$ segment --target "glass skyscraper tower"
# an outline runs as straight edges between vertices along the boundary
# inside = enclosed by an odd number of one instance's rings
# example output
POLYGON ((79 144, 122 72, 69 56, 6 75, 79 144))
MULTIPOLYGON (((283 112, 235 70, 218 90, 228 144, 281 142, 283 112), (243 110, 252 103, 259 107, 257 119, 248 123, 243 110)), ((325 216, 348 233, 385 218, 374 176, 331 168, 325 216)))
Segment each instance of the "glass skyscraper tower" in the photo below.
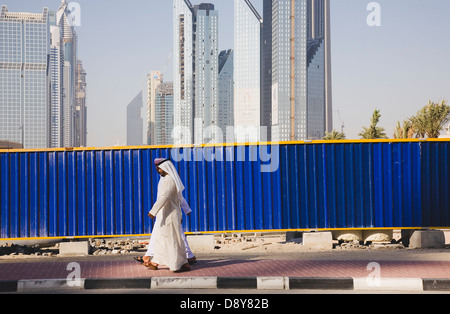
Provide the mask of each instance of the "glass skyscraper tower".
POLYGON ((174 130, 173 134, 175 144, 188 144, 215 141, 214 134, 218 128, 218 54, 218 13, 214 8, 214 4, 204 3, 194 6, 187 0, 174 0, 174 79, 173 83, 174 103, 174 130))
POLYGON ((8 12, 7 7, 2 5, 0 17, 0 139, 15 142, 22 143, 24 148, 43 148, 50 147, 50 108, 49 89, 50 83, 48 71, 49 67, 48 61, 50 45, 50 34, 48 9, 44 8, 42 13, 8 12))
POLYGON ((261 114, 261 33, 263 20, 249 0, 234 0, 234 7, 235 16, 234 23, 234 120, 236 141, 259 141, 260 138, 261 114))
POLYGON ((61 147, 70 147, 74 146, 76 137, 75 130, 75 117, 76 95, 77 73, 77 38, 72 19, 72 13, 66 0, 62 0, 60 5, 56 14, 56 23, 61 31, 61 48, 63 52, 64 59, 63 64, 63 79, 62 84, 64 92, 63 105, 62 111, 63 121, 62 125, 63 139, 61 147))
POLYGON ((176 144, 189 144, 193 143, 194 92, 194 48, 193 44, 194 36, 194 26, 193 5, 187 0, 174 0, 174 14, 173 18, 174 28, 174 40, 173 47, 174 53, 173 57, 174 63, 174 80, 173 84, 174 102, 174 129, 173 133, 176 144))
POLYGON ((143 140, 143 120, 141 114, 143 106, 142 96, 142 92, 141 90, 127 106, 127 145, 143 145, 144 141, 143 140))
POLYGON ((195 91, 194 96, 195 100, 194 117, 194 143, 218 142, 217 135, 219 107, 218 98, 218 67, 219 63, 218 36, 218 11, 214 10, 214 4, 202 3, 194 6, 195 26, 195 66, 194 77, 195 91))
POLYGON ((326 131, 332 130, 331 71, 330 42, 330 7, 329 0, 264 0, 272 2, 272 121, 272 139, 278 141, 314 139, 321 139, 326 131))
POLYGON ((234 126, 234 110, 233 106, 234 100, 233 62, 233 49, 227 49, 229 50, 224 50, 219 53, 219 76, 218 80, 219 100, 219 106, 218 125, 222 132, 223 138, 223 142, 226 142, 227 128, 234 126))
POLYGON ((154 136, 155 140, 155 145, 169 145, 173 143, 171 136, 172 131, 173 127, 173 82, 161 82, 156 89, 155 102, 155 107, 154 107, 156 119, 155 120, 155 132, 154 136))
POLYGON ((173 143, 172 136, 174 109, 173 108, 173 82, 163 82, 163 74, 159 71, 151 71, 147 78, 147 97, 146 95, 147 103, 147 144, 152 145, 169 145, 173 143))
POLYGON ((63 147, 63 123, 64 119, 63 112, 64 92, 63 83, 64 55, 62 48, 61 30, 59 26, 56 26, 56 17, 55 12, 50 11, 49 14, 51 39, 50 42, 50 65, 51 69, 50 73, 51 87, 51 108, 50 113, 51 117, 51 128, 50 132, 51 142, 51 147, 54 148, 63 147))

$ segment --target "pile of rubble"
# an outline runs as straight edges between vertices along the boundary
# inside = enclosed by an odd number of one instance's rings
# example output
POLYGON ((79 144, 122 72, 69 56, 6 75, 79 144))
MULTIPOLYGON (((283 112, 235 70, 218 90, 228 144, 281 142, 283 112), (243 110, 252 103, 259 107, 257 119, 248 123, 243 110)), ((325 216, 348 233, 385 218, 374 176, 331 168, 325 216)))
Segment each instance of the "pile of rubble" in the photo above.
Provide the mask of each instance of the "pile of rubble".
POLYGON ((51 248, 43 248, 38 245, 21 245, 9 243, 3 244, 5 245, 0 245, 0 256, 53 256, 57 254, 57 249, 51 248))
MULTIPOLYGON (((144 240, 138 239, 114 239, 90 238, 89 241, 91 255, 110 255, 135 253, 141 251, 145 251, 147 249, 148 239, 144 240)), ((43 256, 45 257, 58 256, 60 252, 59 251, 60 243, 47 244, 43 246, 38 244, 32 245, 22 245, 7 243, 0 246, 0 256, 23 257, 30 257, 43 256)))
POLYGON ((89 240, 91 247, 92 255, 124 254, 135 253, 139 251, 146 250, 148 244, 148 240, 132 239, 99 239, 91 238, 89 240))
POLYGON ((334 248, 337 249, 344 249, 342 250, 351 249, 364 249, 368 250, 375 249, 403 249, 406 247, 401 243, 397 243, 396 241, 386 242, 366 242, 354 240, 355 241, 346 241, 348 242, 341 241, 337 244, 336 244, 334 248))

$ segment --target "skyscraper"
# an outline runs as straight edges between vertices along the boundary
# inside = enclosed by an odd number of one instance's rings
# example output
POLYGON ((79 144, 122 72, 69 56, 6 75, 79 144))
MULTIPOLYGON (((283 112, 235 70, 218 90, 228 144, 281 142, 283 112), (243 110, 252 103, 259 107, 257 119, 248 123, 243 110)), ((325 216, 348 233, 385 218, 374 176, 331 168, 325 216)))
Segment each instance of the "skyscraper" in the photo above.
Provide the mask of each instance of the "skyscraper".
POLYGON ((87 147, 87 116, 86 93, 86 89, 87 85, 86 78, 86 73, 83 67, 82 61, 78 59, 77 62, 77 68, 76 75, 77 73, 76 96, 76 101, 74 113, 74 146, 79 147, 87 147))
POLYGON ((329 0, 272 0, 272 140, 292 140, 319 139, 323 137, 325 131, 332 131, 331 71, 330 42, 330 10, 329 0))
POLYGON ((222 132, 223 140, 220 142, 224 142, 227 140, 231 140, 226 138, 227 134, 227 127, 234 127, 234 109, 233 105, 234 101, 234 86, 233 75, 234 71, 233 64, 233 52, 232 48, 227 50, 224 50, 219 53, 219 68, 218 89, 219 93, 218 98, 219 108, 218 121, 218 125, 222 132))
POLYGON ((50 147, 50 109, 49 88, 50 84, 48 62, 50 51, 50 33, 48 13, 48 9, 44 8, 42 13, 8 12, 7 7, 2 5, 0 16, 0 140, 22 143, 24 148, 43 148, 50 147))
POLYGON ((234 3, 234 106, 234 117, 235 133, 241 140, 248 141, 259 141, 260 137, 261 115, 261 97, 260 93, 261 85, 261 33, 263 24, 263 20, 249 0, 235 0, 234 3))
POLYGON ((50 119, 51 125, 51 148, 63 147, 63 107, 64 97, 63 80, 64 56, 62 47, 61 30, 59 26, 56 26, 56 17, 55 12, 49 12, 50 28, 51 39, 50 40, 50 66, 51 94, 50 92, 51 102, 50 119))
POLYGON ((187 0, 174 0, 174 80, 173 84, 174 92, 174 134, 176 144, 187 144, 214 141, 214 131, 218 126, 218 13, 214 8, 214 4, 204 3, 194 6, 187 0))
POLYGON ((271 133, 272 97, 272 0, 263 0, 263 26, 261 46, 261 121, 261 125, 267 127, 267 141, 271 141, 271 133))
POLYGON ((152 71, 147 76, 147 144, 150 145, 169 145, 173 143, 172 137, 172 133, 174 122, 174 111, 173 82, 163 82, 163 74, 159 71, 152 71))
POLYGON ((127 145, 143 145, 144 141, 143 140, 143 121, 141 112, 143 107, 142 94, 141 90, 135 97, 127 106, 127 145))
POLYGON ((195 66, 194 45, 194 28, 195 22, 193 10, 193 5, 187 0, 174 0, 173 20, 174 28, 173 46, 174 52, 173 58, 174 64, 174 80, 173 84, 174 100, 174 139, 176 144, 189 144, 193 143, 194 121, 194 70, 195 66))
POLYGON ((194 6, 195 30, 195 44, 194 48, 195 56, 194 86, 195 91, 194 96, 194 143, 217 142, 215 129, 218 125, 218 57, 219 53, 218 48, 218 13, 214 8, 214 4, 204 3, 194 6))
POLYGON ((146 119, 147 124, 146 129, 147 127, 147 138, 146 143, 149 145, 155 145, 155 132, 156 110, 156 101, 157 89, 163 81, 163 74, 159 71, 151 71, 147 76, 147 121, 146 119))
POLYGON ((173 122, 173 82, 161 82, 157 87, 155 93, 155 103, 154 107, 155 115, 154 142, 155 145, 168 145, 173 144, 172 136, 173 122))
POLYGON ((63 107, 63 142, 62 146, 66 147, 70 147, 74 146, 75 138, 76 137, 75 133, 74 118, 76 102, 77 66, 77 37, 74 29, 72 13, 66 0, 62 0, 60 5, 56 14, 56 24, 61 28, 61 47, 64 56, 63 77, 63 81, 62 83, 64 92, 63 107))

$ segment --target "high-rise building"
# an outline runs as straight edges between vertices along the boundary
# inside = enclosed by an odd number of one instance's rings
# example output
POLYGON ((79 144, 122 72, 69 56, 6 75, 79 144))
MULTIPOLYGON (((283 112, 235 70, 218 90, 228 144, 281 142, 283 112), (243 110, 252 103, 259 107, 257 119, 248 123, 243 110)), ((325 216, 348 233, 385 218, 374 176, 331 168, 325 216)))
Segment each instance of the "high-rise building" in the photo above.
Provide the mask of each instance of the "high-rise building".
POLYGON ((26 148, 45 148, 50 147, 50 83, 48 61, 50 53, 50 33, 48 9, 44 8, 42 13, 8 12, 7 7, 2 5, 0 16, 0 139, 20 143, 26 148))
POLYGON ((64 56, 62 48, 61 32, 61 28, 56 25, 56 19, 55 12, 50 11, 49 14, 51 39, 50 40, 50 69, 51 91, 50 96, 51 100, 50 119, 51 131, 50 129, 51 145, 52 148, 63 147, 63 103, 64 99, 63 80, 64 56))
POLYGON ((174 0, 174 80, 173 84, 174 94, 174 134, 176 144, 185 144, 209 142, 216 141, 214 134, 218 127, 218 17, 218 13, 214 8, 214 4, 204 3, 194 6, 187 0, 174 0))
POLYGON ((219 93, 218 98, 219 108, 218 121, 218 125, 222 132, 222 142, 226 142, 227 131, 227 127, 234 127, 234 109, 233 105, 234 101, 233 60, 233 49, 227 49, 229 50, 224 50, 219 53, 219 68, 218 89, 219 93))
POLYGON ((330 35, 330 7, 329 0, 272 0, 272 140, 292 140, 319 139, 323 137, 325 131, 331 131, 332 127, 331 72, 330 35))
POLYGON ((143 106, 142 95, 142 91, 140 91, 128 105, 127 108, 127 145, 133 146, 136 145, 143 145, 144 141, 143 140, 143 125, 142 110, 143 106))
POLYGON ((194 28, 195 22, 193 10, 193 5, 187 0, 174 0, 173 20, 174 30, 173 54, 174 70, 173 80, 174 104, 174 139, 176 144, 193 144, 194 119, 194 62, 195 58, 194 53, 194 28))
POLYGON ((156 101, 157 89, 163 81, 163 74, 159 71, 151 71, 147 76, 147 93, 146 97, 147 103, 147 116, 146 123, 147 123, 146 127, 147 133, 146 137, 147 137, 146 143, 149 145, 155 145, 155 132, 156 110, 156 101))
POLYGON ((77 60, 77 69, 76 74, 77 74, 76 97, 76 101, 74 113, 74 146, 79 147, 86 147, 87 143, 87 116, 86 93, 86 88, 87 84, 86 79, 86 74, 81 60, 77 60))
POLYGON ((173 144, 172 134, 173 126, 173 82, 161 82, 157 87, 155 91, 155 104, 153 108, 155 112, 154 145, 168 145, 173 144))
POLYGON ((234 101, 234 118, 235 132, 240 141, 259 141, 262 123, 261 118, 261 39, 263 20, 249 0, 235 0, 234 3, 234 101))
POLYGON ((218 126, 218 115, 219 111, 218 98, 218 57, 219 53, 218 48, 218 11, 214 10, 214 4, 203 3, 194 6, 195 28, 195 44, 194 48, 195 54, 194 89, 195 87, 194 98, 194 143, 201 143, 216 142, 219 140, 216 133, 218 126))
POLYGON ((272 121, 271 123, 272 107, 272 0, 263 0, 263 24, 261 46, 261 89, 260 93, 261 103, 261 125, 266 127, 267 135, 266 141, 271 141, 271 129, 272 121))
POLYGON ((74 29, 72 13, 66 0, 62 0, 60 5, 56 14, 56 25, 60 27, 61 31, 61 47, 64 56, 63 75, 63 82, 62 82, 64 94, 62 111, 63 113, 63 141, 62 146, 66 147, 70 147, 74 146, 76 136, 75 131, 75 124, 74 126, 76 100, 77 68, 77 36, 74 29))

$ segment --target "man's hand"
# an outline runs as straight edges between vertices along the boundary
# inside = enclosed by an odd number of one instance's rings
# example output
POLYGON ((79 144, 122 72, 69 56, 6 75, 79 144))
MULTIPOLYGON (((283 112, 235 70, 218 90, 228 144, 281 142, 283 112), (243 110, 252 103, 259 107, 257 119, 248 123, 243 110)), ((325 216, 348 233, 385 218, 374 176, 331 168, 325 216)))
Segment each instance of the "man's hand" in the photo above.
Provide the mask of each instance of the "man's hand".
POLYGON ((149 211, 148 215, 151 219, 155 219, 155 215, 154 217, 149 211))

